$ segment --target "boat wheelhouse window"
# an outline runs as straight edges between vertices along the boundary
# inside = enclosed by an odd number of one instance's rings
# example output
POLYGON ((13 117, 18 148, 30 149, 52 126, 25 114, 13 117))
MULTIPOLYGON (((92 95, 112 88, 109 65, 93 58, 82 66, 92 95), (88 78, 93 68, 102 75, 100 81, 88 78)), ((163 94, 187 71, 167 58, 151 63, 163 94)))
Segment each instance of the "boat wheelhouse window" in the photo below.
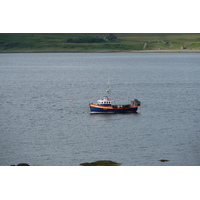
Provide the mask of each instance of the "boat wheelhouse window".
POLYGON ((111 102, 109 101, 100 101, 97 103, 102 104, 111 104, 111 102))

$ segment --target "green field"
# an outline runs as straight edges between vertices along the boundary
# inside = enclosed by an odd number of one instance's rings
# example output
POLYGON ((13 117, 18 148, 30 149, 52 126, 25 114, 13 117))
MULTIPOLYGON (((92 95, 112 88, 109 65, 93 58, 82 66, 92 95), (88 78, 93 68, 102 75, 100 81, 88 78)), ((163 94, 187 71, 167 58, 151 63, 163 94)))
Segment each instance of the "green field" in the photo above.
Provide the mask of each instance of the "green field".
POLYGON ((171 34, 159 33, 113 33, 118 38, 114 41, 107 41, 96 43, 73 43, 66 42, 70 38, 74 39, 86 37, 101 38, 105 38, 110 34, 108 33, 70 33, 13 33, 0 33, 0 51, 31 51, 38 50, 42 51, 55 50, 67 51, 78 50, 181 50, 181 46, 186 46, 188 50, 200 50, 200 33, 190 34, 181 33, 176 34, 170 33, 171 34))

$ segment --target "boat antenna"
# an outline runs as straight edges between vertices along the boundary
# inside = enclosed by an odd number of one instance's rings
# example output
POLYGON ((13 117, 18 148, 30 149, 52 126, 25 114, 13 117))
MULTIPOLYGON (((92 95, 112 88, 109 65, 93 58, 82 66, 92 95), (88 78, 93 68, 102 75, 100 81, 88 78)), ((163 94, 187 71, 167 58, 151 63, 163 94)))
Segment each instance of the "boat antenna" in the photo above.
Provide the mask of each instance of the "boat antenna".
POLYGON ((110 92, 110 86, 108 84, 108 87, 106 91, 107 94, 111 93, 110 92))
POLYGON ((107 84, 108 86, 106 91, 107 95, 110 93, 110 84, 109 75, 108 78, 108 83, 107 84))

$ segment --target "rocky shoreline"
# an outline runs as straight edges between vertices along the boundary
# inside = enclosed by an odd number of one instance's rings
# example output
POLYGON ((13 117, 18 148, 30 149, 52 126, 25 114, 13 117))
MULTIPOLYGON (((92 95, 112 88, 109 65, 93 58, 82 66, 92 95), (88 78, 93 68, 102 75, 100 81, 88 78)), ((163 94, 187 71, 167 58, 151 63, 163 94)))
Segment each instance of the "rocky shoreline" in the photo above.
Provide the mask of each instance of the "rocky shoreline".
MULTIPOLYGON (((122 163, 118 163, 110 160, 97 160, 99 161, 91 162, 81 163, 80 166, 120 166, 121 164, 122 163)), ((9 166, 30 166, 29 164, 25 163, 20 163, 16 165, 13 164, 9 166)))
POLYGON ((18 50, 20 51, 17 50, 13 51, 0 51, 0 53, 200 53, 200 50, 18 50))

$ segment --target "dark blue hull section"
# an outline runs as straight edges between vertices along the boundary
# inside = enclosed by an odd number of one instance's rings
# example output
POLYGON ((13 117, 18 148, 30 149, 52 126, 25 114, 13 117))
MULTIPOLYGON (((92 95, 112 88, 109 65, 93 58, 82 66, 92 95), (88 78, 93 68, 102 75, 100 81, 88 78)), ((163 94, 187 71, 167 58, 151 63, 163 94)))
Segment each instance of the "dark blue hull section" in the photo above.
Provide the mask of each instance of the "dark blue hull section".
POLYGON ((102 108, 90 107, 91 113, 133 113, 137 112, 138 107, 137 109, 137 107, 133 108, 119 109, 108 109, 104 108, 106 109, 102 108))

